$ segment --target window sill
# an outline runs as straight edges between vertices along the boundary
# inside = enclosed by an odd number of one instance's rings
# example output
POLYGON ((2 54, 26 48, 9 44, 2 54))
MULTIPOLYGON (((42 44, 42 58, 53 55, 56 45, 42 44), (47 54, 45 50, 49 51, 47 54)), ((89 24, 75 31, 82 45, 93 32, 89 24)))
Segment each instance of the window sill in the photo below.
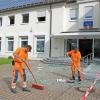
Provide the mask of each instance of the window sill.
POLYGON ((15 51, 6 51, 6 53, 13 53, 15 51))
POLYGON ((84 18, 84 20, 93 20, 93 18, 84 18))
POLYGON ((38 24, 39 23, 46 23, 46 21, 37 21, 36 23, 38 24))
POLYGON ((9 25, 7 26, 10 27, 14 26, 14 24, 13 24, 9 25))
POLYGON ((28 25, 30 23, 22 23, 19 25, 28 25))
POLYGON ((83 28, 85 27, 79 29, 82 30, 97 30, 99 28, 92 28, 94 27, 88 28, 83 28))
POLYGON ((69 20, 69 22, 78 22, 78 20, 69 20))
POLYGON ((45 52, 35 52, 35 54, 43 54, 45 52))

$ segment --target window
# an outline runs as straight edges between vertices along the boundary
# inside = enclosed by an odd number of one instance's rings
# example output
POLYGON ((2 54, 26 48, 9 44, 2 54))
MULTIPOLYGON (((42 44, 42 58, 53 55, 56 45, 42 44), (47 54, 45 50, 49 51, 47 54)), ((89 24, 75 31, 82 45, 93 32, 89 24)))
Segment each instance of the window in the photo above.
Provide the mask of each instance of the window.
POLYGON ((2 18, 0 16, 0 26, 2 26, 2 18))
POLYGON ((10 25, 14 25, 15 21, 15 16, 9 16, 10 25))
POLYGON ((85 19, 93 19, 93 6, 86 6, 85 9, 85 19))
POLYGON ((26 47, 24 46, 28 45, 28 37, 21 37, 21 47, 26 47))
POLYGON ((23 17, 22 23, 29 23, 29 14, 24 14, 22 15, 23 17))
POLYGON ((46 21, 46 11, 38 11, 37 14, 37 18, 38 22, 41 22, 46 21))
POLYGON ((94 39, 94 56, 95 58, 99 58, 100 60, 100 39, 94 39))
MULTIPOLYGON (((67 42, 67 51, 69 51, 73 49, 77 48, 77 43, 78 45, 77 40, 78 39, 70 39, 66 40, 67 42)), ((66 45, 66 44, 65 43, 65 45, 66 45)))
POLYGON ((78 17, 77 11, 79 11, 75 8, 76 9, 70 9, 70 20, 77 20, 77 15, 78 17))
POLYGON ((1 50, 1 36, 0 38, 0 52, 1 50))
POLYGON ((36 52, 44 52, 45 42, 45 37, 43 36, 39 36, 41 37, 37 37, 37 43, 36 48, 36 52))
POLYGON ((13 37, 7 37, 7 51, 13 51, 14 39, 13 37))

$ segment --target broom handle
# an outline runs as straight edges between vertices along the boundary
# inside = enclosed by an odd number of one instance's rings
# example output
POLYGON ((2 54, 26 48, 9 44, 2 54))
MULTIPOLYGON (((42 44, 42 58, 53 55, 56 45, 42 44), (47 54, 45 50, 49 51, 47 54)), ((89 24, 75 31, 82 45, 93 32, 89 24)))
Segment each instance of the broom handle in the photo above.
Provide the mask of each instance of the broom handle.
POLYGON ((33 74, 31 70, 29 70, 36 84, 37 84, 37 81, 33 74))
POLYGON ((30 68, 29 63, 28 64, 25 62, 24 62, 32 76, 32 77, 37 85, 37 81, 32 72, 30 68))
POLYGON ((37 81, 32 72, 30 68, 30 64, 28 63, 27 65, 26 60, 24 60, 19 56, 16 54, 15 56, 23 62, 24 62, 32 76, 33 80, 34 78, 35 83, 37 83, 37 81))
POLYGON ((68 53, 67 55, 71 60, 73 62, 74 66, 76 66, 76 69, 83 74, 85 74, 80 70, 78 69, 76 65, 72 60, 69 56, 68 53))

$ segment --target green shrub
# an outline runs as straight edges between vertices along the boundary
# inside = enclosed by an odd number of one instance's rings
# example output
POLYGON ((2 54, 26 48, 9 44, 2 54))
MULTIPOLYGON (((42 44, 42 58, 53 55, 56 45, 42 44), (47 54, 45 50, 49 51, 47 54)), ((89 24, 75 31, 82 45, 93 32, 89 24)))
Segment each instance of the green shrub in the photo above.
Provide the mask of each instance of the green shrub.
POLYGON ((13 57, 11 56, 9 56, 8 59, 13 59, 13 57))

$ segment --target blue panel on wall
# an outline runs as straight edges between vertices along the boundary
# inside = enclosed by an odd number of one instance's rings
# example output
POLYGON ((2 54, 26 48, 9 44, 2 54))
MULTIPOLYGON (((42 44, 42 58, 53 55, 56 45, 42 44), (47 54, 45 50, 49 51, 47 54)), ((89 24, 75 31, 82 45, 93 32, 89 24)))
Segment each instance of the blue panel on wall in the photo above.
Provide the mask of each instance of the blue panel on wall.
POLYGON ((92 27, 93 27, 93 21, 84 21, 84 27, 89 27, 87 26, 92 27))

